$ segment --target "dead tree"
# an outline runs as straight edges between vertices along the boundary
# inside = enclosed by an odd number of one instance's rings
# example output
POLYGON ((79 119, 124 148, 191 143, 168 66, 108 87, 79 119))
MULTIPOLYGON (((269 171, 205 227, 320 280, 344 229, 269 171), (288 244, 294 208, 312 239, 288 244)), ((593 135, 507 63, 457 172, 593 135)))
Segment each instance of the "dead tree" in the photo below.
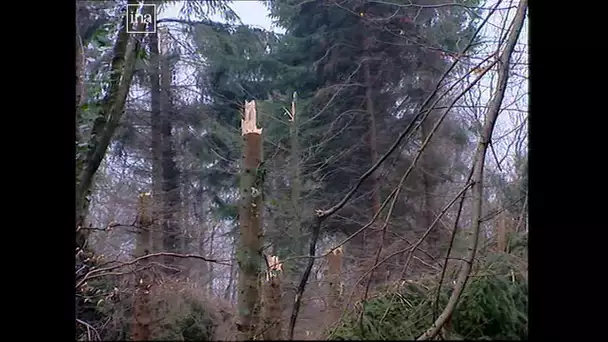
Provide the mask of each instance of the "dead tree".
POLYGON ((264 285, 263 320, 263 336, 265 340, 282 340, 282 334, 281 313, 282 315, 281 299, 282 289, 281 291, 282 270, 282 266, 277 256, 270 256, 268 259, 268 269, 264 285))
POLYGON ((256 327, 259 320, 260 300, 259 282, 261 271, 262 253, 261 255, 262 214, 263 210, 262 191, 264 172, 262 161, 262 129, 257 128, 255 101, 245 102, 244 115, 241 121, 243 142, 242 170, 240 184, 239 222, 240 227, 239 246, 237 253, 237 258, 239 266, 238 289, 238 316, 236 325, 240 340, 253 340, 257 332, 256 327))
MULTIPOLYGON (((150 273, 146 268, 147 261, 144 259, 137 262, 137 267, 143 269, 136 273, 136 280, 134 298, 133 311, 134 317, 133 321, 132 338, 133 341, 146 341, 150 339, 150 325, 151 321, 150 298, 150 288, 152 284, 152 277, 150 273)), ((139 196, 138 211, 138 228, 136 242, 135 257, 138 258, 150 253, 150 231, 151 221, 150 216, 151 198, 150 193, 141 193, 139 196)))
POLYGON ((340 278, 343 256, 343 249, 340 247, 330 252, 327 256, 328 262, 328 294, 329 292, 328 301, 327 324, 334 324, 339 319, 340 313, 340 302, 341 285, 340 278))

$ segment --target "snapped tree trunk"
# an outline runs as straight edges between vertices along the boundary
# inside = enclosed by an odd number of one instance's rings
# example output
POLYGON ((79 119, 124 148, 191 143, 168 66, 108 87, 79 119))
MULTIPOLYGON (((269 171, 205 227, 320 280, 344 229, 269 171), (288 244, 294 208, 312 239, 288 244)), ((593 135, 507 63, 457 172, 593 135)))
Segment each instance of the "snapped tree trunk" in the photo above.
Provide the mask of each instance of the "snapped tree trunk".
MULTIPOLYGON (((133 310, 134 320, 133 318, 132 341, 146 341, 150 339, 151 308, 150 307, 150 288, 152 285, 152 276, 149 270, 145 269, 148 260, 144 259, 138 262, 137 267, 144 269, 136 273, 136 279, 133 310)), ((150 193, 143 193, 139 195, 138 212, 138 228, 136 242, 135 257, 137 258, 149 254, 150 250, 150 229, 152 221, 150 216, 151 198, 150 193)))
POLYGON ((327 272, 328 276, 328 309, 326 322, 330 325, 335 323, 338 321, 340 314, 341 293, 340 288, 341 286, 340 277, 342 265, 343 253, 341 246, 327 255, 328 263, 328 268, 327 272))
POLYGON ((260 304, 260 293, 259 288, 261 268, 261 260, 262 214, 263 210, 262 189, 264 172, 262 162, 262 129, 257 129, 255 101, 245 103, 244 117, 241 121, 243 142, 242 170, 240 184, 239 222, 240 227, 239 246, 237 253, 237 258, 239 266, 238 289, 238 315, 236 324, 239 340, 253 340, 257 333, 257 324, 259 320, 260 304))
POLYGON ((282 266, 277 256, 270 256, 268 265, 269 267, 264 285, 263 318, 263 336, 265 340, 282 340, 282 322, 281 318, 282 312, 281 299, 282 289, 281 285, 282 275, 282 266))

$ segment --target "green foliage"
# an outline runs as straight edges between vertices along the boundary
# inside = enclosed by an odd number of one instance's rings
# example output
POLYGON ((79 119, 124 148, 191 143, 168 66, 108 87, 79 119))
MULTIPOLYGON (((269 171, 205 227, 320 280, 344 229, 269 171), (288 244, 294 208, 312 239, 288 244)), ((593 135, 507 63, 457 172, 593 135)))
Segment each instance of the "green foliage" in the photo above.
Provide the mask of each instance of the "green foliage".
MULTIPOLYGON (((527 339, 527 316, 528 294, 527 283, 517 271, 520 264, 509 255, 495 254, 489 256, 483 266, 469 281, 452 317, 454 338, 472 340, 514 340, 527 339)), ((418 338, 433 323, 433 310, 437 279, 428 279, 417 282, 410 282, 397 292, 391 291, 382 292, 377 296, 367 301, 362 318, 360 321, 361 305, 351 312, 337 325, 330 339, 337 340, 356 340, 367 339, 390 340, 406 340, 418 338)), ((444 307, 452 290, 448 286, 444 286, 439 299, 439 309, 444 307)))

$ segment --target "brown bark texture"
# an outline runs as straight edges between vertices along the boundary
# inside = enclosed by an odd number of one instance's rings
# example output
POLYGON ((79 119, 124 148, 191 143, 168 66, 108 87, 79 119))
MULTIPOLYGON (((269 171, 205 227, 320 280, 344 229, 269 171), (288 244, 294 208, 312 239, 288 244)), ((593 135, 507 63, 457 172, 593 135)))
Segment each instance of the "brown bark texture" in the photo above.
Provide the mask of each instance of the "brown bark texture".
POLYGON ((281 301, 281 297, 282 289, 281 285, 282 277, 282 267, 279 261, 278 257, 272 256, 269 259, 269 268, 264 285, 263 318, 263 336, 265 340, 282 340, 282 323, 281 316, 282 312, 281 301))
POLYGON ((245 102, 245 113, 242 122, 242 132, 244 146, 242 160, 242 170, 240 184, 239 226, 240 225, 239 247, 237 251, 237 258, 239 267, 238 286, 238 310, 236 326, 239 340, 253 340, 257 333, 257 325, 259 321, 260 305, 260 280, 262 256, 261 251, 262 221, 262 214, 263 210, 261 178, 262 148, 262 141, 261 130, 256 127, 255 101, 245 102))
MULTIPOLYGON (((150 298, 150 288, 152 285, 152 277, 149 271, 145 269, 136 273, 136 278, 133 311, 133 315, 132 341, 146 341, 150 339, 150 325, 151 321, 150 298)), ((151 193, 143 193, 139 195, 138 212, 138 229, 136 243, 135 257, 141 257, 150 253, 150 233, 149 228, 151 225, 150 211, 151 205, 151 193)), ((138 262, 138 268, 145 267, 147 263, 146 258, 138 262)))

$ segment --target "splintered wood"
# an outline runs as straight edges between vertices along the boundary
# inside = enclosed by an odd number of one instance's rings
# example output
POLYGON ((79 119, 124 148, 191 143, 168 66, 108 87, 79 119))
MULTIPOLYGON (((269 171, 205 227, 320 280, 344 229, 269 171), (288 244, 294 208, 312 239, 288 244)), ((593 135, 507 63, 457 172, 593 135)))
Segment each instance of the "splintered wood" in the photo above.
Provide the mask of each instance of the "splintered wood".
POLYGON ((262 134, 262 129, 257 127, 257 117, 256 106, 255 101, 246 101, 245 106, 243 119, 241 121, 242 131, 242 135, 251 134, 249 133, 257 134, 262 134))
POLYGON ((278 256, 268 256, 268 266, 269 268, 266 275, 266 282, 264 285, 264 300, 263 307, 264 313, 263 315, 264 319, 263 336, 265 340, 282 340, 282 328, 281 315, 282 311, 281 302, 281 281, 282 265, 279 261, 278 256))

